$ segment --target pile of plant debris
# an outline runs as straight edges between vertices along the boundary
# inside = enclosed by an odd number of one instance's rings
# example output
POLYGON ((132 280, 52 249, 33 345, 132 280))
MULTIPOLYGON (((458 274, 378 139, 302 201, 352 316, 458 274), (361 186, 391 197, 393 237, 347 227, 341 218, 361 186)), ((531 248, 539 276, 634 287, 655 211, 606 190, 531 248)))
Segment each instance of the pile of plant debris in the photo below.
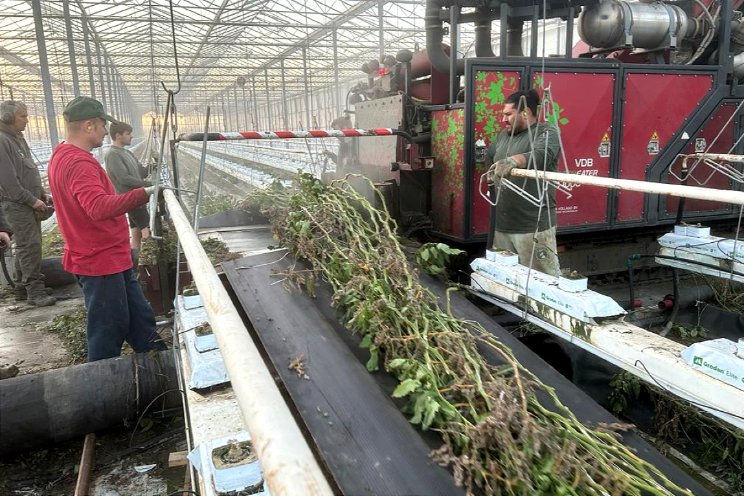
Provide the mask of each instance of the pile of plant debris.
POLYGON ((517 363, 510 349, 475 322, 458 319, 421 283, 397 241, 394 222, 385 211, 379 211, 344 180, 327 186, 307 174, 296 180, 296 189, 285 189, 276 184, 253 194, 248 201, 257 203, 271 220, 275 237, 296 257, 309 261, 313 270, 288 274, 290 280, 312 292, 316 279, 328 281, 334 293, 332 301, 347 328, 362 336, 362 346, 369 350, 368 370, 377 370, 381 365, 400 382, 392 396, 409 399, 405 409, 412 423, 440 432, 445 444, 432 455, 441 464, 452 468, 457 483, 464 486, 469 494, 533 495, 537 494, 584 495, 617 494, 634 495, 691 494, 668 480, 660 471, 624 446, 614 430, 586 428, 559 400, 554 391, 517 363), (482 346, 498 355, 500 364, 488 364, 477 349, 482 346))
POLYGON ((208 238, 201 241, 201 243, 213 265, 218 265, 223 262, 236 259, 241 257, 241 255, 230 251, 226 244, 222 241, 216 238, 208 238))
POLYGON ((218 213, 235 209, 238 204, 238 201, 229 195, 219 194, 210 194, 203 197, 200 205, 199 212, 200 216, 206 216, 218 213))
POLYGON ((56 316, 52 322, 39 327, 43 331, 57 334, 70 358, 70 364, 77 364, 86 362, 87 358, 86 312, 84 306, 79 306, 72 311, 66 314, 56 316))
POLYGON ((58 226, 55 225, 52 229, 42 235, 42 257, 51 257, 62 256, 64 251, 64 241, 59 230, 58 226))
POLYGON ((169 223, 164 222, 162 226, 160 234, 163 240, 157 240, 151 237, 142 240, 139 256, 139 265, 144 266, 157 265, 159 256, 168 263, 175 263, 177 255, 177 234, 173 225, 169 223))
POLYGON ((705 282, 710 286, 713 291, 714 300, 719 307, 727 311, 735 313, 744 313, 744 285, 739 283, 724 279, 709 277, 711 278, 705 278, 705 282))
POLYGON ((654 409, 653 426, 649 433, 655 437, 658 442, 663 442, 683 450, 694 462, 726 483, 734 494, 744 493, 744 431, 737 429, 665 391, 657 387, 644 382, 628 372, 621 372, 614 377, 610 383, 612 390, 608 398, 609 405, 615 415, 621 415, 636 401, 650 401, 654 409))
MULTIPOLYGON (((175 264, 177 260, 177 246, 178 240, 175 228, 171 223, 164 223, 161 231, 162 240, 157 240, 149 238, 142 241, 141 250, 139 256, 139 266, 157 265, 159 254, 165 262, 169 264, 175 264)), ((240 258, 240 254, 231 252, 224 242, 215 238, 209 238, 201 241, 202 245, 211 261, 214 266, 226 261, 240 258)))

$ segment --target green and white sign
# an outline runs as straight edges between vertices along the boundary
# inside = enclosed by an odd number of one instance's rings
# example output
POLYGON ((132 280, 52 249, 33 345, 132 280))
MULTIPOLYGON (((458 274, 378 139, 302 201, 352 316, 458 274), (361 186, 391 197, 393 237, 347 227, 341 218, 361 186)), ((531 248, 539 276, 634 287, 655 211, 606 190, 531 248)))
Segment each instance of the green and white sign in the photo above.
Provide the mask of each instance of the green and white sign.
POLYGON ((694 344, 683 350, 682 357, 690 366, 708 375, 740 389, 744 390, 744 360, 736 354, 737 348, 733 341, 726 339, 718 339, 694 344))

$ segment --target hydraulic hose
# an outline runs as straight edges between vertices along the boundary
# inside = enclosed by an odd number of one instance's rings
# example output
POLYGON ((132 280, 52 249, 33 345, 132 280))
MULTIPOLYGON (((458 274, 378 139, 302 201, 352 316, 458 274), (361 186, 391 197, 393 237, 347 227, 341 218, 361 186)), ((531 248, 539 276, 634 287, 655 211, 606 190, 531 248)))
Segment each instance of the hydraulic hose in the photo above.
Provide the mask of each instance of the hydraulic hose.
MULTIPOLYGON (((678 314, 680 306, 680 277, 678 268, 672 267, 673 277, 673 296, 674 300, 671 312, 663 328, 660 333, 661 336, 666 336, 671 329, 678 314)), ((629 294, 632 304, 634 296, 633 277, 632 261, 641 258, 658 258, 670 260, 680 260, 675 257, 660 255, 645 255, 635 254, 628 257, 626 262, 629 272, 629 294)), ((721 271, 724 271, 725 269, 717 265, 691 260, 684 260, 684 262, 721 271)), ((732 274, 744 277, 744 274, 736 271, 731 271, 732 274)))
POLYGON ((634 283, 633 276, 634 278, 633 267, 633 260, 641 259, 639 254, 635 254, 630 256, 626 260, 626 265, 628 269, 629 296, 628 310, 632 310, 635 308, 634 287, 634 283))
POLYGON ((672 269, 673 273, 673 287, 674 301, 673 305, 672 310, 664 326, 659 334, 662 336, 666 336, 671 329, 677 316, 679 310, 680 304, 679 302, 680 298, 680 293, 679 289, 680 283, 679 269, 675 267, 672 269))
MULTIPOLYGON (((629 293, 630 302, 629 303, 629 309, 633 310, 634 294, 634 284, 633 261, 643 258, 657 258, 669 260, 681 260, 675 257, 663 255, 649 255, 633 254, 626 259, 626 265, 628 269, 629 293)), ((679 302, 680 298, 679 289, 679 273, 677 268, 673 268, 674 301, 669 321, 673 321, 676 316, 679 309, 679 302)), ((698 261, 684 259, 683 262, 724 272, 725 271, 738 276, 744 277, 744 273, 733 271, 728 271, 724 268, 716 265, 698 261)))

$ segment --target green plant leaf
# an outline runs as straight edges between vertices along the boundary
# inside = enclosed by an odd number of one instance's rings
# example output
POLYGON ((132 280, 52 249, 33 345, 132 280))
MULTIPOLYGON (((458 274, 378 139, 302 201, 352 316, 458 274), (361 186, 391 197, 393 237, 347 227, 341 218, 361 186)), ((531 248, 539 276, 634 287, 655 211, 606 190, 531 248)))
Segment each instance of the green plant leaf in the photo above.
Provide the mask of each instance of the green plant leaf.
POLYGON ((422 427, 424 430, 428 429, 431 425, 436 415, 439 411, 440 406, 438 402, 435 401, 429 398, 427 404, 424 410, 424 414, 422 422, 422 427))
POLYGON ((390 360, 387 364, 387 366, 388 370, 392 370, 400 368, 404 365, 406 364, 407 360, 403 358, 395 358, 397 359, 390 360))
POLYGON ((413 402, 413 415, 409 422, 413 424, 417 424, 421 423, 427 398, 425 394, 418 394, 413 402))
POLYGON ((420 381, 413 379, 406 379, 400 383, 393 392, 392 395, 395 398, 399 398, 404 397, 413 392, 417 390, 421 385, 420 381))
POLYGON ((370 349, 370 359, 367 361, 366 366, 367 370, 371 372, 379 370, 379 353, 376 347, 372 346, 370 349))

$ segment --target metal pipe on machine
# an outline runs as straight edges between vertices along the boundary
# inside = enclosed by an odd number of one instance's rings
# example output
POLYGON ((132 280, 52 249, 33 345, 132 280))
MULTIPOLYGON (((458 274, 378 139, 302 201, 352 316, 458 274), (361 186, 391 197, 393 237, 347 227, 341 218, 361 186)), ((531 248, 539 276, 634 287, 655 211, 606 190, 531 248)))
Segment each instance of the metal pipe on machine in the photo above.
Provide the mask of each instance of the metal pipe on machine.
POLYGON ((474 32, 475 38, 474 45, 476 57, 496 57, 492 47, 491 36, 492 31, 491 28, 492 21, 488 14, 489 14, 488 10, 484 8, 480 8, 476 11, 477 15, 474 21, 474 32))
POLYGON ((410 94, 411 84, 412 80, 411 73, 412 70, 411 65, 411 61, 413 57, 413 53, 408 50, 400 50, 396 55, 396 60, 402 64, 403 68, 402 74, 403 80, 403 88, 406 95, 410 94))
POLYGON ((524 53, 522 47, 522 39, 524 26, 524 22, 520 19, 511 17, 507 17, 507 26, 506 35, 507 51, 506 55, 510 57, 523 57, 524 53))
MULTIPOLYGON (((442 45, 444 32, 440 15, 442 8, 442 0, 427 0, 425 10, 426 48, 432 67, 438 71, 447 74, 450 72, 450 58, 445 52, 442 45)), ((464 74, 464 59, 458 59, 456 63, 456 70, 457 74, 464 74)))
POLYGON ((455 103, 458 91, 459 91, 459 80, 457 72, 458 27, 458 18, 460 11, 460 7, 455 5, 450 7, 450 48, 451 46, 449 61, 449 90, 449 103, 455 103))
POLYGON ((668 46, 673 48, 680 45, 683 39, 694 37, 699 27, 695 20, 689 18, 681 7, 660 2, 643 3, 620 0, 611 0, 584 7, 579 17, 578 26, 579 35, 583 41, 595 48, 610 48, 623 46, 652 49, 668 46))
POLYGON ((331 495, 332 491, 263 360, 209 259, 174 193, 165 189, 164 198, 198 290, 200 294, 230 378, 231 384, 260 461, 268 488, 273 495, 331 495))

